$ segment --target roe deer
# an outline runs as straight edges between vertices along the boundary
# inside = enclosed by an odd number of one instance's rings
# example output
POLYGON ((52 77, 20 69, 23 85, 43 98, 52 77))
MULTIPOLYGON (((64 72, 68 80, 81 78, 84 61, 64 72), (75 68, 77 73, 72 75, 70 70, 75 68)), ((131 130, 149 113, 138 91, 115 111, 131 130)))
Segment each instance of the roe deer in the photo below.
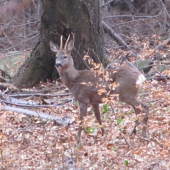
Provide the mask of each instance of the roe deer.
MULTIPOLYGON (((120 100, 132 106, 136 114, 138 114, 142 111, 146 114, 143 121, 144 125, 142 132, 142 136, 146 136, 146 129, 149 111, 149 109, 144 103, 140 102, 137 98, 140 90, 140 86, 145 79, 144 75, 135 68, 126 65, 124 66, 117 66, 114 68, 106 69, 103 73, 95 71, 85 70, 81 70, 83 71, 77 70, 74 66, 73 59, 71 55, 71 52, 74 47, 74 40, 70 40, 70 35, 67 39, 63 49, 63 38, 61 35, 60 42, 60 48, 56 45, 50 41, 50 47, 52 51, 56 54, 56 58, 55 65, 58 72, 62 81, 63 81, 64 85, 68 87, 70 91, 78 102, 79 104, 80 113, 79 118, 82 122, 83 117, 86 115, 88 103, 92 105, 96 118, 101 126, 102 125, 100 113, 99 109, 99 105, 105 97, 110 96, 116 94, 118 95, 120 100), (115 83, 117 84, 115 88, 110 87, 115 83)), ((79 143, 82 129, 81 123, 78 130, 77 138, 77 142, 79 143)), ((136 133, 137 120, 133 133, 136 133)), ((104 130, 102 127, 102 135, 104 134, 104 130)))

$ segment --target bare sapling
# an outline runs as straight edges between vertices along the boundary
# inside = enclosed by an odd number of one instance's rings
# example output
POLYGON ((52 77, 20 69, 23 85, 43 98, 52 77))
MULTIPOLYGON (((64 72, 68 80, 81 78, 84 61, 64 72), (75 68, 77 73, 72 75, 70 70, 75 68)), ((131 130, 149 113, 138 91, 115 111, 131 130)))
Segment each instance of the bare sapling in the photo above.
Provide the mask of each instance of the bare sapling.
MULTIPOLYGON (((113 68, 107 69, 103 71, 85 70, 77 70, 74 66, 73 59, 71 55, 71 51, 73 50, 74 46, 74 39, 70 40, 70 36, 69 35, 64 46, 63 45, 63 36, 61 36, 60 41, 60 48, 52 42, 50 42, 50 47, 52 51, 56 54, 56 58, 55 65, 58 72, 62 81, 63 81, 64 85, 68 87, 70 91, 78 102, 79 104, 80 113, 79 118, 81 121, 78 131, 77 138, 77 142, 80 143, 80 139, 82 128, 81 124, 83 119, 87 112, 87 108, 90 103, 94 111, 97 120, 101 126, 102 135, 104 134, 104 130, 102 126, 101 118, 100 114, 99 105, 100 103, 105 102, 105 99, 109 99, 114 100, 115 97, 118 96, 119 100, 124 102, 132 106, 136 114, 143 112, 145 115, 143 121, 142 137, 146 137, 146 130, 149 111, 148 107, 138 99, 138 95, 140 90, 141 84, 145 81, 145 77, 142 73, 138 71, 138 69, 128 65, 122 66, 117 66, 113 68)), ((137 120, 134 128, 133 133, 136 133, 136 127, 138 124, 137 120)))

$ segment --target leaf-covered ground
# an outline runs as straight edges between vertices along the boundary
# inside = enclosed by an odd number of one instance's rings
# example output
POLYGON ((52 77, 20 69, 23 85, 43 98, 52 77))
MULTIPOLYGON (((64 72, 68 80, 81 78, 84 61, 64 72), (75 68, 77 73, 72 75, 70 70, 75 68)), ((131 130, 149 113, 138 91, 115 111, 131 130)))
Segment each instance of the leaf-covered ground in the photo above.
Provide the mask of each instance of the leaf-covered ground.
MULTIPOLYGON (((148 124, 147 138, 143 139, 140 134, 142 127, 142 123, 138 127, 137 135, 129 135, 134 127, 134 121, 137 119, 142 120, 143 114, 136 116, 132 108, 122 103, 116 101, 109 105, 101 105, 102 119, 105 131, 105 135, 101 136, 100 127, 95 118, 92 110, 89 106, 88 113, 83 124, 84 130, 81 139, 82 145, 77 145, 75 140, 79 122, 78 118, 79 112, 77 101, 67 102, 74 97, 70 95, 54 97, 46 96, 35 96, 36 92, 40 92, 44 94, 69 93, 63 87, 63 85, 58 82, 54 85, 48 83, 39 85, 33 89, 25 89, 24 91, 31 95, 20 99, 36 102, 40 105, 49 105, 55 103, 64 103, 59 107, 24 108, 26 109, 55 116, 69 116, 72 120, 76 120, 69 127, 59 126, 52 121, 43 119, 36 117, 29 117, 23 114, 9 111, 0 111, 0 170, 63 170, 71 170, 66 164, 66 158, 71 158, 76 168, 88 170, 170 170, 170 80, 166 79, 166 74, 170 78, 170 71, 168 70, 163 73, 164 77, 162 77, 164 81, 148 80, 141 91, 140 97, 143 102, 147 103, 150 109, 148 124)), ((145 6, 147 13, 137 13, 133 15, 127 10, 123 11, 118 8, 112 8, 106 5, 102 10, 102 18, 128 45, 132 51, 120 51, 120 45, 107 34, 105 36, 105 50, 113 63, 117 62, 121 63, 125 58, 131 61, 133 56, 136 59, 152 59, 157 60, 160 64, 165 58, 169 60, 169 45, 170 41, 169 37, 170 27, 169 23, 170 1, 166 0, 165 4, 161 1, 149 0, 145 6)), ((2 16, 0 35, 0 39, 1 47, 0 51, 1 55, 5 53, 9 50, 18 50, 20 51, 33 48, 38 41, 40 24, 41 10, 39 7, 39 1, 34 1, 34 8, 29 8, 29 15, 25 15, 25 10, 17 10, 23 6, 16 8, 20 2, 15 1, 13 7, 9 6, 1 6, 2 10, 7 9, 11 9, 2 16), (15 11, 22 15, 13 14, 15 11), (25 33, 26 25, 29 29, 25 33)), ((2 1, 1 5, 4 3, 10 5, 10 1, 7 3, 2 1)), ((0 107, 4 107, 3 101, 0 107)), ((5 62, 8 66, 10 62, 5 62)), ((10 70, 13 71, 10 65, 10 70)))
MULTIPOLYGON (((142 127, 141 123, 137 128, 137 135, 129 135, 133 129, 135 120, 137 119, 142 120, 143 114, 136 116, 131 107, 123 103, 115 101, 112 105, 106 106, 101 104, 102 120, 104 125, 105 133, 104 137, 101 134, 100 127, 95 118, 90 106, 88 110, 88 114, 85 118, 83 125, 85 130, 82 133, 81 141, 83 145, 77 145, 75 140, 79 122, 78 118, 79 112, 78 105, 76 101, 69 102, 57 107, 43 108, 38 109, 32 108, 25 108, 36 111, 56 116, 68 116, 75 120, 73 124, 68 127, 60 126, 56 125, 53 121, 42 119, 35 117, 28 117, 21 113, 17 113, 9 111, 0 111, 0 170, 19 170, 38 169, 42 170, 59 169, 67 169, 65 163, 66 158, 69 157, 73 160, 75 167, 78 168, 93 170, 120 170, 131 169, 135 170, 152 169, 156 170, 160 169, 165 170, 170 169, 170 81, 165 82, 153 80, 145 83, 140 95, 141 100, 149 105, 150 110, 148 126, 147 138, 143 139, 140 134, 142 127)), ((54 101, 58 103, 69 99, 73 97, 71 96, 45 98, 32 96, 31 100, 32 100, 44 105, 46 101, 54 101)), ((54 90, 56 86, 58 91, 63 91, 63 87, 60 90, 61 84, 57 83, 55 87, 48 83, 37 86, 34 90, 40 89, 45 91, 51 89, 50 94, 54 94, 54 90)), ((170 75, 170 71, 166 71, 165 73, 170 75)), ((66 89, 64 93, 68 93, 66 89)))

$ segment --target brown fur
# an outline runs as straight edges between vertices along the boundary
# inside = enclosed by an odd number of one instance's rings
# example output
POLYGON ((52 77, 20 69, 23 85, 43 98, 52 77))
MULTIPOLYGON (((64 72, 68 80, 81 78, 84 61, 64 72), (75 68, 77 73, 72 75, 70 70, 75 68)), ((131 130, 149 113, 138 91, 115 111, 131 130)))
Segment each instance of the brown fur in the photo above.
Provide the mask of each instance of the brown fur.
MULTIPOLYGON (((51 41, 50 44, 51 50, 56 53, 56 67, 63 82, 69 89, 79 103, 80 115, 80 119, 81 121, 87 112, 87 108, 88 104, 91 104, 94 110, 96 118, 101 125, 102 125, 99 108, 99 103, 101 103, 103 99, 111 96, 118 93, 120 100, 130 105, 134 108, 136 114, 140 113, 140 107, 141 105, 142 111, 146 113, 144 120, 144 125, 142 133, 144 137, 146 134, 146 128, 149 111, 149 109, 146 105, 142 103, 137 99, 140 89, 140 85, 137 85, 136 82, 141 74, 137 69, 130 66, 116 66, 115 68, 104 70, 103 72, 86 70, 80 71, 75 69, 71 53, 74 44, 72 39, 69 44, 68 41, 64 48, 60 47, 60 49, 55 45, 51 41), (116 87, 111 88, 110 85, 114 85, 115 83, 116 87)), ((78 131, 77 141, 79 144, 82 129, 81 124, 78 131)), ((104 130, 102 127, 102 134, 104 134, 104 130)))

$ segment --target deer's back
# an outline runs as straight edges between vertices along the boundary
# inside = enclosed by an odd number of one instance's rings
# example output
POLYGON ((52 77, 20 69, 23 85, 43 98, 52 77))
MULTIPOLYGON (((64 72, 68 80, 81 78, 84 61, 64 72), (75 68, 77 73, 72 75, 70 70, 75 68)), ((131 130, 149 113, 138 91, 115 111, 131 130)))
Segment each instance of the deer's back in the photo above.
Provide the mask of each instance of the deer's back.
POLYGON ((140 74, 141 74, 137 69, 130 66, 119 66, 121 67, 117 67, 106 70, 104 72, 96 71, 88 71, 90 70, 79 71, 79 75, 72 83, 70 90, 73 94, 75 98, 76 99, 81 102, 86 103, 100 103, 102 98, 107 96, 108 92, 112 94, 119 94, 119 95, 123 100, 124 96, 126 98, 130 95, 137 97, 139 90, 139 86, 136 86, 136 82, 140 74), (115 83, 118 86, 114 88, 109 88, 111 87, 110 85, 115 83))

